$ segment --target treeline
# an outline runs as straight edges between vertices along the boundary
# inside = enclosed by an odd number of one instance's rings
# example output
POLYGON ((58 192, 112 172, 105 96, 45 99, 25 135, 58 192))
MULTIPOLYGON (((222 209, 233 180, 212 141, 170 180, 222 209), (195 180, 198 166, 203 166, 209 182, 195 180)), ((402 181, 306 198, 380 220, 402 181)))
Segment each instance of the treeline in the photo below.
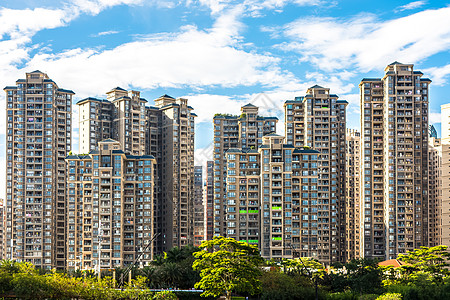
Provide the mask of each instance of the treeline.
POLYGON ((315 299, 317 294, 318 299, 380 300, 417 300, 450 299, 450 287, 449 254, 446 246, 426 247, 398 256, 401 267, 379 266, 378 261, 367 259, 354 260, 345 264, 335 264, 328 268, 309 258, 284 259, 280 261, 265 261, 259 258, 259 252, 239 243, 222 238, 216 240, 216 244, 210 242, 211 251, 190 246, 181 249, 174 248, 155 258, 151 265, 143 268, 133 268, 131 284, 126 276, 123 288, 116 288, 125 269, 116 269, 115 283, 112 272, 103 272, 100 282, 95 273, 79 271, 64 273, 36 269, 32 264, 5 260, 0 263, 0 297, 16 297, 22 299, 166 299, 200 299, 200 294, 178 292, 177 289, 191 289, 195 286, 213 294, 222 295, 229 294, 230 288, 233 295, 265 300, 315 299), (172 289, 172 291, 155 293, 149 289, 172 289))

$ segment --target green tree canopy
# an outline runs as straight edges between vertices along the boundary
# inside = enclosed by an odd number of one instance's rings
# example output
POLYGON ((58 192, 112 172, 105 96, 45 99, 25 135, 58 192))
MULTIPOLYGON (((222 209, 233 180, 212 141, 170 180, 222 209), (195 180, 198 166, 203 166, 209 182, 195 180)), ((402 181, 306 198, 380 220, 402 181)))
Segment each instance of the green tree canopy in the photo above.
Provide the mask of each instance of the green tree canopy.
POLYGON ((401 284, 424 285, 428 285, 434 283, 441 283, 444 279, 450 275, 449 265, 450 254, 447 250, 447 246, 440 245, 442 246, 428 247, 423 247, 408 252, 404 254, 399 254, 397 260, 407 263, 398 268, 386 267, 385 268, 384 272, 386 276, 385 285, 401 284))
POLYGON ((200 251, 194 253, 195 260, 193 264, 194 270, 200 271, 201 280, 194 285, 198 288, 205 290, 201 295, 205 297, 211 296, 216 297, 225 293, 227 300, 231 298, 231 292, 245 291, 251 294, 259 293, 261 286, 260 278, 261 274, 260 266, 263 262, 257 247, 246 243, 237 241, 231 238, 219 237, 214 237, 213 240, 201 242, 200 251))

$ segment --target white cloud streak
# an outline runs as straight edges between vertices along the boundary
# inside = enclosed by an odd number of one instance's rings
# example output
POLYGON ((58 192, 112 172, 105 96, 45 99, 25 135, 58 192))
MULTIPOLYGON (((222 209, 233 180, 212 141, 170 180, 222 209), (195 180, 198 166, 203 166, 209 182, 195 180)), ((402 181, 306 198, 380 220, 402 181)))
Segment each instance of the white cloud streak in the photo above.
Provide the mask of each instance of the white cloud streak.
POLYGON ((450 74, 450 64, 448 64, 443 66, 437 67, 428 68, 423 70, 424 74, 427 74, 433 82, 433 85, 442 86, 446 84, 447 82, 447 78, 450 74))
POLYGON ((94 35, 93 36, 93 37, 97 37, 111 35, 119 33, 119 31, 111 30, 110 31, 106 31, 100 32, 94 35))
MULTIPOLYGON (((257 17, 261 16, 261 12, 264 10, 280 10, 286 5, 291 3, 298 6, 317 6, 325 3, 326 2, 331 2, 333 1, 319 0, 246 0, 242 1, 230 0, 200 0, 199 3, 204 6, 209 8, 211 10, 211 14, 215 15, 225 10, 238 5, 242 5, 245 9, 246 14, 250 16, 257 17)), ((190 6, 194 1, 189 0, 185 2, 190 6)))
POLYGON ((411 10, 416 9, 423 6, 428 2, 425 1, 413 1, 415 2, 411 2, 405 5, 401 6, 396 9, 396 11, 400 11, 411 10))
POLYGON ((361 71, 366 72, 384 66, 393 61, 398 60, 406 62, 417 62, 427 58, 450 47, 450 6, 439 9, 422 11, 405 17, 387 21, 381 21, 371 14, 359 15, 349 20, 333 18, 303 18, 288 24, 281 28, 275 28, 269 29, 275 33, 281 30, 283 35, 291 40, 276 47, 282 49, 299 53, 301 62, 311 62, 323 70, 330 71, 348 68, 357 68, 361 71))

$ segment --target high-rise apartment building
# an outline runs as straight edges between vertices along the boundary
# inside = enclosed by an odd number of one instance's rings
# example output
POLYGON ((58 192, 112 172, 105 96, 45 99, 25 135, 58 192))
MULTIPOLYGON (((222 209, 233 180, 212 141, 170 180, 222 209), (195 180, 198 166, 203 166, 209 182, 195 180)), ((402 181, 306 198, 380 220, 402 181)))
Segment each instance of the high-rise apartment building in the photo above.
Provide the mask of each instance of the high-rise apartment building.
POLYGON ((346 140, 346 205, 346 254, 346 260, 349 261, 353 259, 358 259, 360 256, 360 214, 361 208, 360 204, 361 196, 360 192, 361 188, 360 158, 361 154, 361 133, 353 129, 347 129, 346 140))
POLYGON ((79 113, 79 153, 86 154, 94 150, 98 150, 98 142, 112 137, 113 113, 113 107, 109 101, 90 97, 85 99, 84 99, 77 102, 79 113))
POLYGON ((226 205, 227 209, 226 213, 227 217, 227 228, 226 235, 239 241, 243 241, 260 247, 261 225, 261 213, 260 208, 261 204, 260 185, 261 168, 260 155, 257 149, 245 149, 231 148, 226 152, 227 160, 227 181, 226 185, 227 199, 226 205))
POLYGON ((437 134, 435 130, 434 133, 430 131, 428 150, 428 176, 429 174, 428 183, 428 192, 429 202, 428 209, 429 231, 429 236, 428 247, 442 245, 442 192, 443 188, 442 183, 442 150, 441 139, 437 138, 437 134))
MULTIPOLYGON (((142 156, 126 155, 121 149, 121 144, 116 141, 109 139, 98 143, 99 150, 94 150, 84 155, 70 155, 66 158, 68 179, 67 202, 67 269, 94 269, 100 262, 101 269, 108 269, 130 265, 151 241, 155 232, 154 227, 154 217, 155 211, 153 195, 154 182, 153 177, 154 157, 146 155, 142 156)), ((147 265, 153 258, 153 245, 147 249, 140 262, 147 265)))
POLYGON ((207 161, 206 166, 206 182, 204 194, 204 203, 205 207, 204 212, 205 220, 204 222, 205 226, 205 230, 206 240, 211 240, 214 235, 214 230, 213 223, 214 225, 213 216, 214 211, 213 202, 213 192, 214 188, 213 184, 214 172, 214 161, 207 161))
POLYGON ((6 164, 5 239, 4 258, 30 262, 38 267, 48 269, 53 268, 64 269, 66 261, 66 249, 65 245, 66 229, 65 223, 66 217, 66 204, 65 200, 66 182, 66 169, 64 159, 71 149, 71 117, 72 113, 71 108, 74 92, 59 88, 57 84, 44 73, 37 71, 26 73, 26 78, 17 80, 15 86, 5 86, 7 108, 6 143, 6 164))
POLYGON ((155 100, 155 106, 160 110, 161 118, 160 128, 161 132, 160 146, 161 158, 157 163, 160 170, 160 181, 159 185, 161 197, 158 200, 158 209, 161 213, 159 220, 160 227, 158 228, 162 235, 162 240, 161 249, 166 250, 176 246, 181 247, 193 243, 193 226, 190 222, 193 218, 194 180, 194 144, 195 114, 192 107, 188 105, 188 100, 181 98, 176 99, 166 95, 155 100))
POLYGON ((286 142, 296 147, 309 147, 320 152, 320 158, 318 162, 318 181, 317 186, 318 200, 318 213, 322 218, 317 227, 318 239, 318 255, 321 261, 330 263, 338 261, 345 261, 346 253, 346 244, 345 240, 346 232, 346 161, 346 109, 348 102, 344 100, 338 100, 338 96, 330 93, 330 89, 315 85, 307 90, 306 95, 302 97, 296 97, 295 100, 286 101, 284 105, 285 111, 286 142))
POLYGON ((193 206, 194 212, 193 214, 194 246, 199 246, 204 239, 205 241, 204 210, 205 207, 203 202, 204 198, 203 195, 203 166, 194 166, 194 201, 193 206))
POLYGON ((440 172, 441 180, 441 232, 441 244, 450 246, 450 104, 441 105, 441 174, 440 172))
POLYGON ((4 221, 4 217, 5 213, 4 212, 3 199, 0 199, 0 260, 3 259, 4 255, 3 250, 5 248, 4 241, 4 236, 3 238, 5 224, 4 221))
POLYGON ((80 153, 88 153, 92 150, 98 150, 98 142, 108 138, 112 138, 120 142, 122 150, 133 155, 144 155, 146 146, 146 135, 145 131, 146 119, 146 110, 145 105, 147 101, 140 97, 140 91, 126 91, 118 86, 107 93, 107 100, 102 100, 90 97, 77 102, 79 109, 79 115, 80 153))
POLYGON ((80 153, 88 153, 92 150, 98 150, 98 143, 105 138, 109 138, 119 141, 121 148, 126 154, 139 155, 152 155, 156 160, 156 165, 154 169, 154 199, 157 212, 154 217, 156 231, 162 234, 157 238, 157 247, 156 251, 161 252, 175 246, 183 246, 194 242, 194 142, 195 114, 192 107, 188 105, 187 99, 176 99, 168 95, 164 95, 155 100, 155 106, 144 106, 148 102, 140 96, 140 91, 128 91, 117 87, 107 93, 107 100, 102 100, 91 98, 84 99, 78 102, 80 114, 80 153))
POLYGON ((423 72, 413 70, 413 65, 394 62, 386 67, 384 78, 364 78, 360 83, 361 119, 361 139, 363 144, 361 151, 363 181, 361 182, 364 207, 361 207, 362 224, 361 256, 370 258, 391 259, 397 257, 397 254, 428 245, 428 93, 429 79, 422 78, 423 72))
POLYGON ((241 115, 234 116, 223 114, 216 114, 214 117, 214 194, 214 235, 219 235, 226 236, 227 222, 226 213, 227 209, 226 182, 227 173, 226 164, 226 154, 227 150, 232 148, 249 149, 258 149, 262 142, 262 136, 276 131, 276 126, 278 119, 275 117, 263 117, 258 114, 259 108, 251 104, 248 104, 241 107, 241 115))
POLYGON ((297 149, 290 145, 284 143, 284 137, 273 133, 263 137, 263 142, 259 149, 228 149, 227 154, 227 236, 259 246, 262 256, 268 259, 291 258, 296 256, 311 257, 325 263, 329 263, 329 255, 330 249, 321 248, 321 239, 318 228, 322 222, 328 222, 329 215, 322 212, 318 200, 318 168, 319 152, 306 148, 297 149))

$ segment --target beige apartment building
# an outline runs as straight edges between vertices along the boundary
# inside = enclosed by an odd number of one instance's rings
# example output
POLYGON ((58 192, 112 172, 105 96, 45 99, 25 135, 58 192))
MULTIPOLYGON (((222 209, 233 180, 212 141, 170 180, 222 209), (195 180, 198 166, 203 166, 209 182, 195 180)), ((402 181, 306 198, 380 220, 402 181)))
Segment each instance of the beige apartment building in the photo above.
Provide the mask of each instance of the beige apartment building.
POLYGON ((142 258, 139 262, 141 266, 149 264, 153 258, 153 252, 154 248, 152 239, 155 232, 154 223, 155 209, 153 195, 154 182, 153 173, 155 162, 154 157, 149 155, 137 156, 125 154, 119 142, 109 139, 98 143, 98 149, 83 155, 70 155, 66 157, 67 165, 68 186, 67 193, 67 269, 98 270, 99 262, 101 269, 108 269, 126 266, 132 264, 138 255, 143 252, 142 258), (148 244, 152 245, 144 252, 148 244))
POLYGON ((353 129, 347 129, 346 138, 346 220, 346 260, 348 261, 360 258, 360 229, 361 193, 360 195, 361 187, 361 162, 360 158, 361 154, 361 133, 353 129))
POLYGON ((286 101, 284 105, 285 111, 285 122, 286 142, 298 148, 306 146, 321 153, 318 163, 318 181, 317 186, 318 200, 318 209, 320 214, 327 217, 322 219, 321 229, 317 231, 323 250, 320 260, 329 263, 345 261, 346 257, 346 174, 346 109, 348 102, 344 100, 339 100, 337 95, 330 93, 330 89, 315 85, 307 90, 306 95, 302 97, 297 97, 293 100, 286 101))
POLYGON ((4 218, 5 215, 4 210, 3 199, 0 199, 0 260, 2 260, 5 254, 4 255, 3 249, 5 248, 4 241, 4 237, 3 237, 5 225, 4 218))
POLYGON ((437 138, 436 132, 432 124, 431 126, 430 124, 428 152, 428 165, 429 183, 428 188, 429 204, 428 208, 429 228, 429 236, 428 247, 442 245, 442 192, 443 188, 442 183, 442 150, 441 139, 437 138))
POLYGON ((247 149, 231 148, 226 152, 227 162, 227 181, 226 185, 227 197, 226 207, 227 223, 227 230, 226 235, 231 238, 261 247, 260 241, 261 233, 261 212, 260 208, 262 203, 260 191, 261 187, 260 181, 261 173, 260 155, 257 149, 247 149))
POLYGON ((98 143, 105 138, 110 138, 118 141, 126 154, 139 155, 152 155, 156 160, 156 165, 154 169, 154 196, 157 212, 154 217, 154 225, 157 232, 161 233, 157 240, 156 251, 161 252, 176 246, 183 246, 194 242, 194 142, 195 114, 187 99, 176 99, 168 95, 164 95, 156 99, 154 106, 144 106, 148 101, 140 97, 140 91, 129 91, 116 87, 107 93, 107 100, 102 100, 91 98, 86 98, 78 102, 80 119, 80 153, 88 153, 92 150, 98 150, 98 143))
POLYGON ((227 209, 226 180, 227 176, 226 161, 226 154, 227 150, 232 148, 251 149, 258 149, 262 142, 262 136, 276 131, 276 125, 279 120, 275 117, 265 117, 258 115, 259 108, 252 104, 248 104, 241 107, 241 115, 216 114, 214 118, 214 190, 213 196, 214 202, 214 235, 227 236, 227 219, 226 215, 227 209))
POLYGON ((194 196, 193 211, 194 209, 193 218, 194 242, 193 241, 194 246, 199 246, 204 239, 205 241, 205 225, 204 227, 205 218, 204 213, 205 209, 203 191, 204 193, 203 182, 203 166, 194 166, 194 196))
POLYGON ((85 99, 84 99, 77 102, 79 113, 79 153, 87 154, 91 151, 98 150, 98 142, 112 137, 113 111, 113 107, 109 101, 90 97, 85 99))
POLYGON ((65 193, 67 185, 65 158, 71 149, 71 120, 72 110, 71 110, 73 91, 62 89, 44 73, 39 71, 26 73, 26 78, 17 80, 15 86, 8 86, 4 88, 6 95, 6 114, 7 118, 6 127, 6 185, 4 243, 3 258, 29 262, 38 267, 48 269, 53 268, 64 269, 66 265, 66 246, 65 242, 66 232, 66 204, 65 193))
POLYGON ((441 199, 441 244, 450 246, 450 104, 441 105, 441 149, 442 153, 441 168, 441 184, 442 182, 441 199))
POLYGON ((214 178, 214 161, 207 161, 206 166, 206 182, 204 194, 204 214, 205 220, 204 222, 205 226, 205 230, 206 240, 210 240, 213 239, 214 233, 214 224, 213 217, 214 211, 213 200, 213 196, 214 184, 213 186, 214 178))
POLYGON ((317 193, 319 152, 311 149, 299 149, 284 143, 284 137, 273 133, 263 137, 263 142, 259 150, 249 149, 228 149, 227 154, 227 236, 259 246, 262 256, 268 259, 294 258, 298 256, 315 258, 324 263, 329 263, 329 253, 328 242, 321 239, 320 232, 326 225, 330 216, 322 212, 317 193))
POLYGON ((360 84, 361 118, 362 162, 363 166, 361 171, 363 175, 362 190, 364 208, 361 208, 362 223, 361 256, 370 258, 389 259, 397 258, 397 254, 428 245, 429 233, 428 200, 428 88, 431 81, 423 77, 423 72, 413 70, 413 65, 394 62, 386 67, 384 78, 364 78, 360 84))

